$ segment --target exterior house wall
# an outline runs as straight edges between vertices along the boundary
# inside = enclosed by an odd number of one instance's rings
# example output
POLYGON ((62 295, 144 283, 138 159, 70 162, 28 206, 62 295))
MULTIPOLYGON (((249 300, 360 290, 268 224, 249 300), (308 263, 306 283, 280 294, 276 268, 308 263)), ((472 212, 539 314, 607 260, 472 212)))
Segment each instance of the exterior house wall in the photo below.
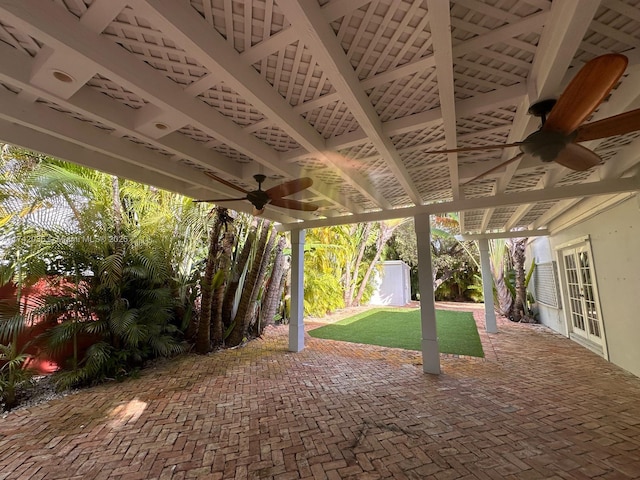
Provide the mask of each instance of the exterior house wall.
MULTIPOLYGON (((598 214, 580 223, 546 237, 536 238, 530 242, 527 257, 533 259, 537 264, 558 260, 556 253, 558 247, 588 236, 591 246, 593 275, 595 275, 600 303, 601 318, 605 334, 607 353, 610 361, 635 375, 640 377, 640 324, 638 312, 640 305, 640 204, 637 196, 598 214)), ((565 305, 560 309, 539 305, 540 322, 563 334, 568 336, 568 328, 565 305)), ((564 288, 562 275, 558 272, 559 285, 564 288)))

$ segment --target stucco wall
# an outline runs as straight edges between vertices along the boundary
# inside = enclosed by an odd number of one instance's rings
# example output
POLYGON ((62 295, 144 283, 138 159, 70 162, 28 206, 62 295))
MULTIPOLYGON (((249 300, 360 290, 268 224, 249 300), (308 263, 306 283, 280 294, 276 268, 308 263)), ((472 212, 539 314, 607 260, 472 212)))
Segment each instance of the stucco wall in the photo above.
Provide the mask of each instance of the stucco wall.
MULTIPOLYGON (((556 247, 588 235, 590 239, 593 256, 593 268, 598 286, 602 315, 610 361, 640 377, 640 203, 636 197, 603 212, 579 224, 557 233, 548 238, 536 238, 530 245, 528 254, 539 263, 557 259, 554 252, 556 247)), ((563 334, 567 334, 564 312, 552 308, 540 307, 540 321, 563 334)))

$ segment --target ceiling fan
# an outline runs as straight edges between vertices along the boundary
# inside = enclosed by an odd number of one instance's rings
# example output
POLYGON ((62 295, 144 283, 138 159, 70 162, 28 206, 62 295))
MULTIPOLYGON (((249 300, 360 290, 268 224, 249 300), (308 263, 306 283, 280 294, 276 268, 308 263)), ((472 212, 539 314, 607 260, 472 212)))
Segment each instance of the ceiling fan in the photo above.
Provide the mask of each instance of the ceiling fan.
POLYGON ((610 93, 626 69, 628 62, 627 57, 621 54, 605 54, 588 61, 575 76, 557 100, 544 100, 532 105, 528 113, 541 118, 541 128, 521 141, 507 144, 457 148, 444 150, 422 152, 428 154, 479 151, 519 147, 521 152, 517 155, 466 182, 465 186, 519 159, 526 154, 545 162, 555 162, 572 170, 585 171, 601 162, 601 158, 594 152, 578 143, 632 132, 640 129, 640 108, 583 125, 584 121, 591 115, 610 93))
POLYGON ((301 202, 297 200, 282 198, 309 188, 314 183, 311 178, 305 177, 292 180, 273 187, 266 190, 262 190, 262 184, 265 180, 267 176, 261 174, 257 174, 253 176, 258 184, 257 190, 249 191, 208 172, 204 172, 207 176, 227 186, 243 193, 245 196, 238 198, 230 198, 199 200, 194 200, 194 202, 204 202, 217 203, 242 200, 248 200, 254 206, 253 215, 259 215, 263 213, 266 205, 269 204, 287 209, 312 212, 317 210, 319 206, 309 202, 301 202))

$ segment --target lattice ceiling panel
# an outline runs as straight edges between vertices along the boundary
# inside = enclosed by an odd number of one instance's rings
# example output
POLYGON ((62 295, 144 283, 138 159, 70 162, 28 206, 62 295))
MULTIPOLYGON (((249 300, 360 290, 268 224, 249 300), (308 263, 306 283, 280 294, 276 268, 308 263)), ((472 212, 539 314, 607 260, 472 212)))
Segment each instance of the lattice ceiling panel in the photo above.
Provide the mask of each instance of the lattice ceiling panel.
POLYGON ((0 21, 0 41, 12 46, 18 50, 26 53, 33 57, 40 51, 42 44, 32 37, 21 32, 19 30, 4 22, 0 21))
MULTIPOLYGON (((492 54, 479 55, 475 54, 469 54, 457 59, 454 66, 454 81, 457 99, 462 100, 483 93, 487 93, 502 87, 506 87, 525 82, 529 72, 522 67, 513 64, 517 62, 509 62, 505 59, 511 57, 507 52, 500 60, 496 60, 496 55, 492 54)), ((500 45, 496 47, 508 52, 512 49, 500 45)))
POLYGON ((9 91, 15 94, 16 94, 20 93, 21 89, 20 88, 5 84, 6 83, 0 82, 0 86, 9 91))
POLYGON ((326 168, 319 171, 314 172, 314 177, 322 180, 325 184, 333 186, 340 185, 344 184, 341 178, 335 171, 330 169, 326 168))
POLYGON ((226 0, 190 0, 191 5, 210 24, 239 52, 243 52, 251 47, 269 38, 290 26, 278 5, 272 0, 254 0, 248 1, 226 0))
POLYGON ((533 171, 517 173, 513 176, 504 193, 512 193, 526 191, 536 188, 536 187, 545 173, 545 167, 540 167, 533 171))
POLYGON ((404 189, 400 188, 390 188, 383 190, 378 191, 382 197, 387 198, 392 207, 396 208, 407 207, 413 205, 413 203, 409 197, 404 193, 404 189))
POLYGON ((487 111, 469 116, 458 118, 457 122, 458 142, 458 146, 466 146, 466 142, 470 139, 474 139, 477 136, 481 136, 483 140, 493 143, 499 143, 505 140, 509 133, 509 130, 514 120, 516 112, 516 106, 509 108, 503 108, 487 111))
POLYGON ((55 2, 63 6, 78 18, 81 18, 91 4, 93 0, 55 0, 55 2))
POLYGON ((87 82, 87 85, 104 94, 133 109, 137 109, 141 108, 149 103, 148 101, 123 87, 111 80, 101 75, 97 74, 87 82))
MULTIPOLYGON (((466 99, 481 93, 489 92, 501 87, 526 82, 540 35, 524 32, 509 41, 502 41, 476 49, 454 59, 454 72, 455 94, 457 99, 466 99)), ((542 11, 535 6, 521 2, 503 2, 491 6, 478 3, 465 2, 454 5, 451 11, 452 34, 454 45, 457 45, 542 11)))
POLYGON ((608 151, 616 151, 631 144, 639 138, 640 138, 640 132, 634 132, 629 134, 625 135, 610 137, 603 139, 595 149, 595 151, 602 156, 608 151))
POLYGON ((331 23, 333 29, 359 78, 363 79, 422 57, 432 52, 431 38, 428 28, 428 15, 421 2, 397 1, 374 1, 331 23))
POLYGON ((581 183, 586 180, 594 173, 590 170, 584 171, 577 171, 567 170, 567 174, 557 183, 557 186, 560 187, 569 185, 573 185, 581 183))
POLYGON ((324 162, 318 158, 312 157, 306 157, 293 162, 297 165, 302 168, 306 171, 311 171, 321 169, 325 169, 327 168, 324 162))
POLYGON ((302 103, 328 94, 334 91, 333 87, 304 45, 299 42, 295 42, 254 64, 254 68, 271 84, 290 105, 295 106, 302 103))
POLYGON ((412 177, 420 193, 422 199, 426 202, 434 201, 444 198, 451 198, 451 184, 449 176, 445 170, 441 169, 426 169, 419 173, 413 173, 412 177))
POLYGON ((464 233, 471 233, 479 231, 481 229, 482 223, 484 216, 484 210, 471 210, 462 212, 462 222, 464 225, 464 233))
POLYGON ((357 170, 363 174, 363 176, 372 179, 376 179, 384 177, 394 177, 394 176, 387 163, 381 157, 377 157, 366 162, 359 162, 356 167, 357 170))
POLYGON ((466 198, 475 198, 484 197, 488 196, 493 195, 495 188, 495 181, 488 179, 484 179, 482 180, 478 180, 469 185, 463 186, 462 190, 466 198))
POLYGON ((637 48, 640 43, 640 18, 637 14, 638 4, 637 0, 621 0, 619 1, 604 1, 597 11, 584 38, 580 48, 575 54, 573 65, 579 64, 580 61, 587 61, 595 56, 611 52, 624 52, 637 48))
POLYGON ((341 101, 335 101, 323 106, 313 109, 303 114, 303 117, 326 139, 335 136, 341 135, 356 130, 359 126, 353 115, 346 105, 341 101))
POLYGON ((435 125, 431 125, 405 133, 391 136, 391 140, 398 151, 418 145, 428 144, 430 143, 444 141, 444 128, 442 124, 435 125))
POLYGON ((405 151, 401 151, 400 155, 403 164, 407 169, 411 173, 426 167, 430 168, 436 166, 443 168, 448 168, 446 156, 440 155, 430 155, 425 154, 419 150, 409 150, 405 151))
POLYGON ((244 127, 251 126, 265 119, 264 115, 256 109, 230 87, 224 84, 220 84, 198 95, 198 98, 208 105, 216 109, 217 111, 237 124, 244 127))
POLYGON ((361 159, 373 156, 379 155, 375 147, 372 143, 369 142, 353 146, 349 148, 339 150, 338 153, 344 157, 350 159, 361 159))
POLYGON ((152 144, 141 139, 130 135, 125 135, 121 137, 137 145, 142 146, 148 149, 167 157, 173 157, 174 155, 173 153, 161 148, 156 145, 152 144))
POLYGON ((517 206, 508 206, 496 208, 491 216, 488 226, 488 230, 496 230, 500 229, 510 220, 517 209, 517 206))
POLYGON ((240 152, 228 145, 224 144, 220 144, 209 147, 216 151, 241 164, 246 164, 253 163, 253 159, 245 154, 240 152))
POLYGON ((298 142, 297 142, 277 126, 269 126, 253 132, 253 135, 258 138, 278 152, 287 152, 301 148, 298 142))
POLYGON ((220 145, 219 141, 210 135, 195 127, 191 125, 186 126, 181 128, 177 131, 197 142, 212 145, 220 145))
POLYGON ((147 64, 162 72, 167 77, 180 85, 187 86, 206 75, 209 71, 169 38, 130 8, 125 8, 108 27, 104 30, 103 34, 139 58, 147 64))
POLYGON ((522 227, 527 228, 547 212, 547 211, 558 203, 558 201, 551 201, 547 202, 541 202, 534 205, 531 208, 520 220, 515 227, 522 227))
MULTIPOLYGON (((68 109, 59 105, 42 99, 40 99, 36 102, 39 104, 45 105, 54 110, 65 114, 71 117, 93 126, 105 132, 112 133, 114 132, 114 129, 94 119, 89 118, 84 115, 74 111, 68 109)), ((152 147, 155 149, 158 147, 152 147)))
POLYGON ((436 108, 440 105, 435 74, 435 69, 430 69, 424 72, 404 77, 376 87, 367 91, 370 101, 374 106, 380 118, 383 122, 436 108))
POLYGON ((480 171, 487 171, 495 165, 495 160, 502 158, 503 153, 499 150, 489 151, 479 154, 476 152, 465 154, 460 154, 458 157, 458 166, 461 167, 466 166, 479 165, 483 167, 480 171))

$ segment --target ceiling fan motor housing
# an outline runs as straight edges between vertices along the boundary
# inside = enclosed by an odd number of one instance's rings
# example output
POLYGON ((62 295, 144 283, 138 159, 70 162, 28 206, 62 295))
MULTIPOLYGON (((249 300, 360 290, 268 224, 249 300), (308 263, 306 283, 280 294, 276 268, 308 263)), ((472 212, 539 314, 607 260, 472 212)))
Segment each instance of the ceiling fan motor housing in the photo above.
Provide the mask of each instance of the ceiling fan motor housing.
POLYGON ((558 132, 538 130, 527 137, 520 146, 521 151, 534 157, 544 162, 553 162, 558 156, 560 152, 565 146, 573 141, 575 134, 569 135, 564 135, 558 132))
POLYGON ((266 204, 270 202, 271 199, 267 193, 260 189, 248 193, 247 198, 251 203, 257 210, 261 210, 266 204))

